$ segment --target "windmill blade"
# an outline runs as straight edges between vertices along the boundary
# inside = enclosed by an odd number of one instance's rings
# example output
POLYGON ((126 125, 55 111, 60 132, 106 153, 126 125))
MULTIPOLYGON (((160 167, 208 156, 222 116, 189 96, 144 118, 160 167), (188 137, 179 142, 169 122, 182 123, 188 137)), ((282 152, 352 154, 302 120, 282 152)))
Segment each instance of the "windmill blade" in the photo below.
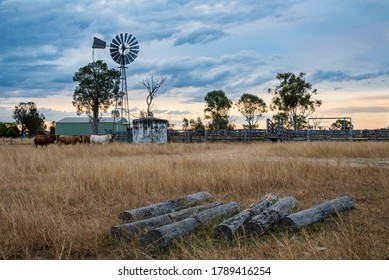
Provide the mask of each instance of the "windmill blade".
POLYGON ((121 55, 119 51, 115 50, 112 50, 111 48, 111 56, 113 59, 113 60, 117 62, 119 56, 121 55))
POLYGON ((126 55, 125 60, 125 64, 130 64, 132 62, 129 57, 130 56, 126 55))
POLYGON ((123 36, 123 33, 120 34, 121 42, 122 44, 125 43, 123 36))
POLYGON ((138 53, 134 52, 129 52, 130 55, 135 59, 138 55, 138 53))
POLYGON ((117 43, 118 41, 118 45, 122 44, 122 42, 118 34, 116 37, 115 36, 117 43))
POLYGON ((129 52, 126 56, 126 58, 127 56, 131 63, 132 62, 135 60, 136 56, 135 56, 130 53, 129 52))
POLYGON ((132 38, 136 38, 131 35, 133 34, 129 34, 127 38, 126 43, 128 43, 129 44, 132 38))
POLYGON ((129 53, 131 53, 133 55, 137 56, 139 52, 139 50, 137 49, 130 48, 129 53))
POLYGON ((116 51, 117 52, 111 52, 111 56, 115 61, 120 54, 121 56, 120 52, 116 51))
POLYGON ((138 44, 136 43, 138 43, 135 37, 132 37, 131 41, 130 39, 128 43, 130 45, 138 44))
POLYGON ((129 53, 131 53, 133 55, 137 56, 139 52, 139 49, 131 48, 130 47, 129 53))
POLYGON ((124 42, 127 42, 128 34, 126 32, 124 35, 124 42))
POLYGON ((111 45, 113 45, 117 47, 119 47, 120 43, 114 38, 113 39, 111 45))
POLYGON ((119 44, 117 44, 113 42, 110 44, 110 48, 114 48, 118 49, 119 48, 119 44))
POLYGON ((121 64, 122 56, 121 54, 117 54, 114 58, 113 56, 114 61, 118 63, 119 64, 121 64))
POLYGON ((131 46, 130 48, 130 51, 133 51, 138 53, 139 51, 139 45, 135 46, 131 46))

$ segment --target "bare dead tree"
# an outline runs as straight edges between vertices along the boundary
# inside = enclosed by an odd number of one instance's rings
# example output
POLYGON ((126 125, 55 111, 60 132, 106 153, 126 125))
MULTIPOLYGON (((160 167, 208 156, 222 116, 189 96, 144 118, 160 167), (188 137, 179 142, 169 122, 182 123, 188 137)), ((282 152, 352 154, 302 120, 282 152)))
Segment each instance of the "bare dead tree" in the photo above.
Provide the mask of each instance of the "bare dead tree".
POLYGON ((152 104, 154 99, 156 98, 156 95, 160 87, 163 85, 167 78, 166 77, 162 77, 160 81, 155 81, 153 76, 152 75, 150 79, 143 80, 142 79, 141 84, 145 86, 145 87, 148 91, 148 95, 146 99, 147 107, 147 116, 153 116, 153 111, 154 105, 152 104))

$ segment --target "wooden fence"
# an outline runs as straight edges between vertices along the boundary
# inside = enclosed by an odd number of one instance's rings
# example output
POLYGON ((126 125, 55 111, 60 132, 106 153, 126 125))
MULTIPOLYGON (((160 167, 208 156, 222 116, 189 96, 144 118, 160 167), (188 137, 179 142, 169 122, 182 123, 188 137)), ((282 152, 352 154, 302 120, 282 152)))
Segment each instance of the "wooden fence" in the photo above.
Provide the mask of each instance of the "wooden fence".
POLYGON ((168 141, 171 142, 201 143, 202 142, 243 142, 262 141, 266 140, 266 129, 238 129, 236 130, 168 130, 168 141))
POLYGON ((362 130, 294 130, 281 128, 276 130, 258 129, 218 130, 205 130, 199 131, 185 130, 168 130, 168 142, 181 142, 190 143, 213 142, 238 142, 269 141, 389 141, 389 129, 380 129, 370 130, 366 129, 362 130))

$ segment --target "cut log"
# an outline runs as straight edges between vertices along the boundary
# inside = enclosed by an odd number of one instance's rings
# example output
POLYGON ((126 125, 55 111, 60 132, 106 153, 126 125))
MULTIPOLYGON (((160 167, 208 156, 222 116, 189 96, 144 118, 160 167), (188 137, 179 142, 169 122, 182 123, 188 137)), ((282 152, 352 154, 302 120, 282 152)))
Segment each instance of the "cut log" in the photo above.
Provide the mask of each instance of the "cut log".
POLYGON ((195 215, 195 217, 201 225, 208 225, 218 220, 224 216, 241 211, 239 204, 236 202, 231 202, 200 212, 199 213, 195 215))
POLYGON ((144 246, 165 247, 173 240, 174 240, 190 233, 200 226, 207 225, 219 219, 224 216, 240 211, 240 205, 236 202, 232 202, 223 204, 207 210, 198 213, 192 217, 173 223, 169 224, 163 226, 150 231, 143 235, 141 239, 141 244, 144 246))
POLYGON ((261 235, 263 234, 274 225, 277 223, 285 216, 296 206, 297 202, 295 198, 290 196, 288 196, 281 199, 277 202, 266 209, 260 214, 253 217, 252 220, 246 223, 245 228, 248 233, 252 235, 261 235))
POLYGON ((330 215, 336 212, 342 212, 348 210, 353 209, 355 205, 351 197, 347 196, 342 196, 315 206, 289 215, 283 218, 280 223, 282 229, 293 232, 298 230, 304 226, 323 220, 330 215))
POLYGON ((150 231, 143 235, 141 239, 141 244, 146 247, 152 245, 150 246, 161 248, 166 246, 173 240, 183 236, 192 232, 197 228, 198 224, 197 220, 193 217, 191 217, 186 219, 173 223, 166 225, 150 231))
POLYGON ((274 194, 269 194, 258 202, 254 204, 249 208, 228 219, 223 221, 222 223, 215 227, 213 231, 215 238, 221 238, 232 239, 238 229, 251 219, 252 217, 261 213, 279 198, 274 194))
POLYGON ((134 235, 141 231, 144 231, 154 229, 170 223, 176 222, 192 216, 197 213, 223 204, 220 202, 214 202, 206 204, 192 207, 151 218, 124 224, 113 226, 110 231, 112 237, 116 238, 125 237, 129 237, 134 235))
POLYGON ((173 211, 177 211, 188 207, 193 206, 203 201, 209 200, 211 198, 211 194, 207 192, 199 192, 166 201, 139 208, 134 209, 125 211, 119 214, 119 218, 125 223, 146 219, 158 216, 169 213, 173 211))

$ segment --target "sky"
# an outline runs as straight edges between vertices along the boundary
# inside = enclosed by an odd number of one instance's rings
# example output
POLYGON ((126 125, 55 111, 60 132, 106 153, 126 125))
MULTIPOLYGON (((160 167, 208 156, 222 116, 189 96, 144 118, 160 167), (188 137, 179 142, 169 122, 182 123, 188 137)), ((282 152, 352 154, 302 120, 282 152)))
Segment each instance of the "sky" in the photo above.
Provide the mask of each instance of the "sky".
MULTIPOLYGON (((109 67, 118 69, 119 65, 112 59, 108 48, 92 50, 93 37, 97 37, 110 44, 113 38, 120 33, 130 33, 138 39, 140 51, 137 58, 127 66, 127 79, 129 106, 133 118, 139 117, 139 111, 147 108, 146 100, 147 92, 140 82, 153 76, 156 80, 166 76, 166 81, 159 91, 155 100, 155 117, 167 119, 180 130, 183 118, 204 118, 205 96, 210 91, 223 90, 234 103, 244 93, 254 94, 261 98, 269 105, 272 97, 267 90, 278 85, 276 78, 277 73, 306 73, 305 78, 318 92, 315 98, 322 100, 322 105, 310 117, 323 118, 351 117, 354 127, 372 129, 389 127, 389 1, 385 0, 271 0, 224 1, 156 0, 54 0, 36 0, 28 4, 23 0, 0 0, 0 122, 13 122, 12 111, 20 102, 34 102, 49 122, 76 115, 76 110, 72 103, 74 90, 78 84, 73 81, 73 74, 94 60, 103 60, 109 67)), ((234 107, 230 112, 230 120, 240 126, 245 120, 234 107)), ((260 122, 260 127, 264 127, 266 119, 277 113, 269 110, 260 122)), ((328 121, 323 120, 322 125, 326 126, 328 121)))

